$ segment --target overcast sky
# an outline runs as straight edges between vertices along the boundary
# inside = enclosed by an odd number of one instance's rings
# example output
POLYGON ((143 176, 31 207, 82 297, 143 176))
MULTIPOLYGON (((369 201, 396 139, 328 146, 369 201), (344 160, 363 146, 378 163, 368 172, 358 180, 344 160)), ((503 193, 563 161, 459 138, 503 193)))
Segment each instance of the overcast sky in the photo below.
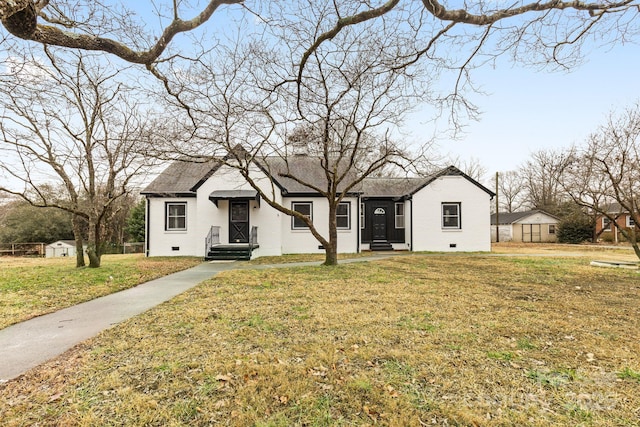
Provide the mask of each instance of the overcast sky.
MULTIPOLYGON (((474 72, 474 81, 482 86, 487 95, 478 95, 473 98, 483 112, 480 122, 470 122, 463 138, 457 141, 444 141, 440 143, 441 150, 464 159, 475 158, 486 168, 489 176, 496 172, 515 169, 527 159, 530 153, 542 149, 567 147, 573 143, 579 143, 604 122, 611 111, 621 111, 640 100, 640 46, 629 44, 611 49, 599 49, 588 55, 585 63, 569 72, 538 71, 506 64, 494 69, 487 67, 474 72)), ((415 134, 431 132, 428 124, 422 126, 417 118, 412 124, 415 134)))

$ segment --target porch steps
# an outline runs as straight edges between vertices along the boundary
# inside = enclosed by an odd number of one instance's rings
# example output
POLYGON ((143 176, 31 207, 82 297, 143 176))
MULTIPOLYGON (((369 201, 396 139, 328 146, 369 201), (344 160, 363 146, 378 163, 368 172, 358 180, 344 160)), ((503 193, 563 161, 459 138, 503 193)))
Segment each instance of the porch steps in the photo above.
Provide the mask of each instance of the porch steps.
POLYGON ((213 260, 250 260, 251 256, 252 250, 259 247, 259 245, 250 246, 248 245, 217 245, 209 248, 204 260, 210 261, 213 260))
POLYGON ((370 243, 370 250, 373 251, 393 251, 393 246, 387 241, 374 241, 370 243))

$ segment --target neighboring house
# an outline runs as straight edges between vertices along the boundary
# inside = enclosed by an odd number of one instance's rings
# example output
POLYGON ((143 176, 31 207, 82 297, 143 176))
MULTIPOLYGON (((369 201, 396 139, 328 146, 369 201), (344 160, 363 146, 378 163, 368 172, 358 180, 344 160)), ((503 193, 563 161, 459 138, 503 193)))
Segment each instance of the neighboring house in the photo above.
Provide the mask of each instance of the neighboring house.
MULTIPOLYGON (((176 161, 165 170, 141 193, 147 197, 147 256, 202 256, 209 259, 244 258, 292 253, 320 253, 325 252, 303 221, 284 214, 269 206, 235 169, 215 161, 192 163, 176 161)), ((489 221, 490 201, 495 194, 453 166, 425 178, 369 178, 356 190, 349 193, 339 205, 337 214, 338 236, 338 253, 355 253, 365 250, 463 251, 490 251, 489 221)), ((328 236, 328 203, 325 198, 294 180, 279 175, 285 166, 284 159, 268 157, 254 163, 250 176, 266 194, 273 195, 278 203, 311 217, 321 234, 328 236)), ((289 158, 286 165, 294 174, 304 173, 305 178, 326 186, 326 180, 316 158, 300 155, 289 158)))
POLYGON ((61 257, 76 257, 76 248, 75 241, 71 240, 60 240, 50 244, 45 247, 45 254, 46 258, 61 257))
MULTIPOLYGON (((604 215, 598 215, 595 224, 596 237, 618 243, 622 237, 618 228, 611 223, 611 218, 604 215)), ((633 217, 629 212, 624 210, 619 203, 612 203, 607 207, 606 211, 615 221, 620 228, 633 228, 636 224, 636 223, 633 217)))
POLYGON ((498 214, 499 225, 496 220, 496 214, 491 214, 491 238, 492 242, 496 242, 496 223, 498 226, 500 242, 553 242, 557 241, 556 235, 559 221, 559 218, 552 215, 541 210, 530 210, 528 211, 507 213, 503 212, 498 214))

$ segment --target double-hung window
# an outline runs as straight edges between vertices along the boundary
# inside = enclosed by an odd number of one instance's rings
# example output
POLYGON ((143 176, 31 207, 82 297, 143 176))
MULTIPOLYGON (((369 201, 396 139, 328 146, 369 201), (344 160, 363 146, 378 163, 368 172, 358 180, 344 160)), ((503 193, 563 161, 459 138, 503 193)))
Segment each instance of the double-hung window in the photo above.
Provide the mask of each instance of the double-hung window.
MULTIPOLYGON (((292 210, 300 213, 308 218, 312 220, 312 202, 292 202, 292 210)), ((298 217, 292 216, 292 229, 308 229, 308 225, 304 221, 298 217)))
POLYGON ((461 203, 458 202, 454 203, 442 203, 442 229, 461 229, 461 203))
POLYGON ((336 214, 336 224, 338 229, 350 229, 350 202, 340 202, 337 207, 336 214))
POLYGON ((405 222, 404 203, 396 203, 395 206, 395 228, 398 229, 404 229, 405 227, 405 222))
POLYGON ((166 217, 165 218, 165 231, 186 231, 187 227, 186 222, 186 202, 169 202, 165 204, 166 217))
POLYGON ((628 214, 627 217, 627 227, 630 228, 634 227, 636 223, 632 215, 630 214, 628 214))
POLYGON ((609 218, 607 217, 603 217, 602 220, 602 230, 606 231, 610 231, 612 230, 611 226, 611 222, 609 218))

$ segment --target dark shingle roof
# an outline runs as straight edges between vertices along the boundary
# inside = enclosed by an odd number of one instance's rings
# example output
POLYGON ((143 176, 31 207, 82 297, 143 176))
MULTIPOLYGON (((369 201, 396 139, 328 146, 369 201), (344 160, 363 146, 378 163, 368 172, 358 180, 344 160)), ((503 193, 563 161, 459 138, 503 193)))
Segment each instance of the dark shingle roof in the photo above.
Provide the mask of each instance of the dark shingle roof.
POLYGON ((177 194, 181 195, 194 194, 198 186, 213 174, 220 164, 217 160, 210 160, 205 162, 174 161, 143 190, 140 194, 177 194))
MULTIPOLYGON (((281 157, 265 157, 258 161, 258 163, 266 173, 273 177, 274 180, 284 193, 296 193, 300 194, 309 193, 315 193, 315 191, 294 179, 283 175, 288 175, 302 177, 305 181, 314 185, 321 189, 327 189, 327 179, 319 157, 301 155, 299 156, 293 156, 286 159, 281 157)), ((338 191, 342 191, 346 186, 342 185, 338 187, 338 191)), ((344 181, 351 181, 347 179, 344 181)))
MULTIPOLYGON (((510 213, 506 212, 499 212, 499 224, 512 224, 524 218, 532 215, 537 213, 541 213, 555 219, 559 219, 557 217, 542 210, 527 210, 529 211, 513 212, 510 213)), ((496 215, 494 212, 491 216, 491 225, 496 225, 496 215)))
MULTIPOLYGON (((305 155, 291 157, 287 159, 279 157, 265 157, 256 162, 266 173, 273 177, 276 184, 284 194, 315 194, 314 190, 290 177, 282 174, 303 177, 305 181, 315 184, 319 188, 324 190, 327 186, 327 180, 319 158, 305 155)), ((220 167, 220 162, 213 160, 206 162, 198 163, 179 161, 173 163, 141 192, 145 195, 194 195, 198 187, 220 167)), ((451 166, 427 177, 413 178, 367 178, 352 190, 353 193, 359 193, 366 197, 397 197, 410 196, 439 177, 447 175, 461 175, 490 195, 494 195, 491 191, 463 173, 455 167, 451 166)), ((343 191, 345 185, 341 185, 337 191, 343 191)), ((348 183, 354 180, 344 179, 348 183)))
POLYGON ((411 194, 428 182, 429 178, 368 178, 363 181, 360 189, 363 195, 367 197, 382 197, 405 196, 411 194))

